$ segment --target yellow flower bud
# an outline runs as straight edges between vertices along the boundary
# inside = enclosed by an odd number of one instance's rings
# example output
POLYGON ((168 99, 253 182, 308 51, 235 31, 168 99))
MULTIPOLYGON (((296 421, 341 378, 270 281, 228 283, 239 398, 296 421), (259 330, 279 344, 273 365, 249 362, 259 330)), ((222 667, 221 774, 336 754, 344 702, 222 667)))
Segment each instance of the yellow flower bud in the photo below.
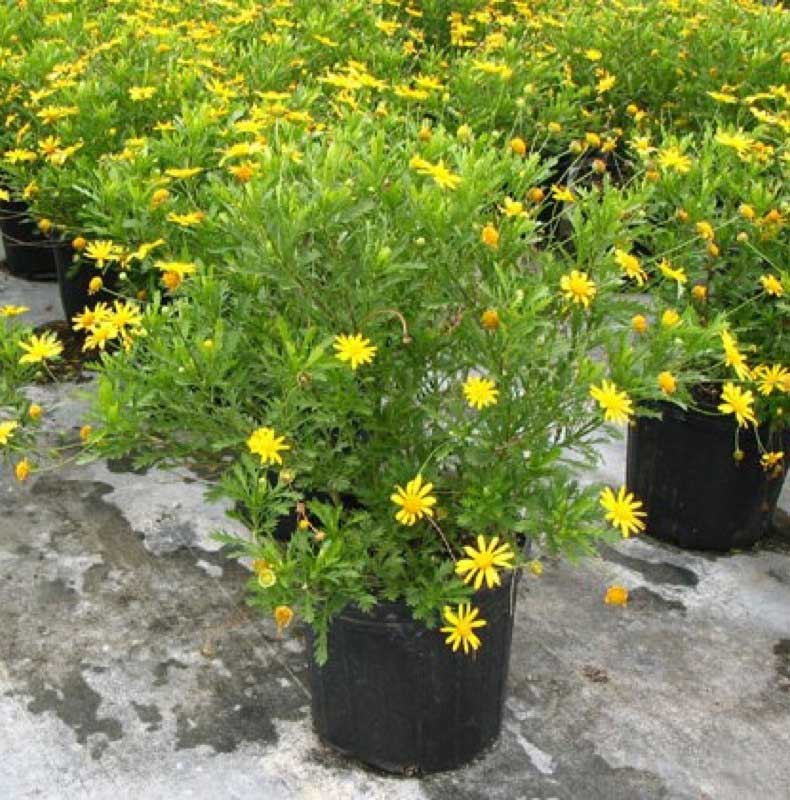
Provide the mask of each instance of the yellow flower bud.
POLYGON ((167 270, 162 275, 161 281, 164 287, 173 292, 177 290, 183 282, 183 278, 176 272, 167 270))
POLYGON ((48 218, 43 218, 38 221, 38 227, 41 232, 47 234, 52 228, 52 223, 48 218))
POLYGON ((586 144, 592 147, 597 148, 601 147, 601 138, 597 133, 593 132, 587 132, 585 135, 585 140, 586 144))
POLYGON ((84 250, 87 245, 87 240, 81 236, 76 236, 72 241, 72 246, 75 251, 80 252, 84 250))
POLYGON ((152 195, 151 200, 151 205, 155 208, 160 206, 166 202, 171 197, 170 193, 167 189, 162 188, 155 190, 152 195))
POLYGON ((498 329, 501 323, 498 312, 494 309, 486 309, 481 316, 481 324, 483 328, 489 331, 494 331, 498 329))
POLYGON ((461 142, 468 143, 473 140, 473 132, 471 127, 467 124, 464 124, 458 127, 457 133, 457 137, 461 142))
POLYGON ((265 589, 272 587, 277 581, 275 573, 270 568, 264 568, 257 571, 258 582, 261 587, 265 589))
POLYGON ((92 432, 92 426, 86 424, 81 427, 79 433, 80 438, 83 442, 87 441, 90 436, 92 432))
POLYGON ((490 223, 487 223, 481 231, 481 241, 487 246, 492 249, 498 249, 499 241, 499 233, 495 227, 490 223))
POLYGON ((88 287, 88 294, 93 295, 100 291, 103 287, 103 279, 99 276, 94 276, 90 281, 88 287))
POLYGON ((534 187, 529 190, 527 196, 530 202, 537 203, 535 204, 542 202, 545 198, 545 194, 544 190, 539 187, 534 187))
POLYGON ((661 321, 662 326, 667 327, 673 327, 680 323, 680 317, 678 313, 673 309, 668 309, 663 312, 662 316, 661 321))
POLYGON ((28 414, 31 419, 35 421, 39 419, 42 415, 44 409, 39 405, 34 403, 29 406, 28 414))
POLYGON ((15 475, 18 481, 23 482, 30 476, 31 468, 28 460, 26 458, 18 462, 15 466, 15 475))
POLYGON ((527 145, 525 141, 519 137, 515 137, 510 142, 510 148, 513 153, 517 155, 522 156, 526 154, 527 150, 527 145))
POLYGON ((274 618, 277 625, 278 632, 278 636, 280 636, 283 629, 288 627, 291 623, 294 617, 294 611, 288 606, 281 606, 276 607, 274 611, 274 618))
POLYGON ((700 284, 696 284, 698 285, 693 286, 691 290, 692 297, 696 300, 700 302, 704 302, 707 298, 708 292, 707 286, 700 284))
POLYGON ((664 371, 659 374, 657 379, 659 387, 664 394, 669 395, 674 394, 677 389, 677 381, 670 371, 664 371))
POLYGON ((641 334, 645 332, 648 328, 649 324, 647 318, 641 314, 637 314, 632 318, 631 322, 631 326, 633 330, 637 333, 641 334))

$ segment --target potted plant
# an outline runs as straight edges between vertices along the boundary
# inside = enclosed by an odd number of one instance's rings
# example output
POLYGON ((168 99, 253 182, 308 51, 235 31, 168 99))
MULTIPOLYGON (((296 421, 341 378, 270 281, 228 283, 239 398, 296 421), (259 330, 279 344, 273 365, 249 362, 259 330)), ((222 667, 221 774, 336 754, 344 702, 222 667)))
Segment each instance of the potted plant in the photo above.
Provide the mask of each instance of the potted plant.
POLYGON ((50 227, 46 220, 42 226, 30 218, 29 206, 24 202, 13 199, 11 191, 0 187, 0 231, 2 238, 6 266, 11 275, 30 280, 53 280, 56 276, 53 246, 47 235, 50 227))
MULTIPOLYGON (((222 539, 252 564, 251 603, 285 626, 296 613, 308 624, 316 729, 333 746, 386 769, 424 772, 459 766, 495 740, 501 722, 517 577, 528 541, 537 540, 550 552, 583 555, 601 532, 598 488, 581 488, 575 475, 593 456, 596 433, 637 397, 660 397, 656 363, 684 377, 684 362, 716 337, 692 326, 656 346, 629 333, 635 302, 620 290, 624 276, 612 254, 616 243, 645 225, 641 216, 623 212, 637 200, 606 183, 581 193, 564 211, 574 235, 570 242, 552 240, 549 228, 500 194, 506 182, 520 197, 542 180, 549 166, 484 133, 467 141, 437 126, 429 142, 420 143, 412 120, 389 118, 385 134, 376 120, 356 119, 333 130, 330 142, 312 145, 298 163, 278 152, 226 213, 227 256, 234 266, 217 274, 201 264, 183 281, 174 304, 144 314, 145 335, 101 362, 92 450, 109 456, 131 451, 140 463, 200 462, 224 473, 216 491, 234 501, 234 515, 250 529, 249 539, 222 539), (296 516, 284 542, 281 519, 290 512, 296 516)), ((608 491, 601 502, 624 535, 641 529, 639 503, 630 495, 608 491)))
POLYGON ((705 369, 706 378, 693 388, 693 408, 682 409, 665 403, 651 408, 629 431, 627 484, 645 500, 650 534, 688 548, 723 551, 752 546, 767 533, 787 471, 790 442, 787 425, 790 352, 785 232, 788 195, 781 168, 757 132, 749 133, 724 127, 703 137, 658 142, 646 156, 656 164, 661 175, 653 184, 650 209, 657 222, 649 237, 654 274, 648 288, 657 301, 656 318, 668 307, 681 310, 684 317, 706 326, 726 312, 728 324, 721 332, 717 357, 705 369))
MULTIPOLYGON (((683 142, 669 141, 655 152, 647 126, 699 132, 713 115, 733 126, 740 116, 721 80, 783 102, 772 88, 784 30, 775 11, 717 3, 719 25, 699 25, 696 9, 578 3, 558 9, 550 24, 536 26, 533 12, 465 1, 446 18, 439 2, 417 9, 329 2, 265 9, 230 15, 225 4, 187 3, 188 23, 175 23, 170 9, 132 7, 123 15, 90 2, 53 15, 42 0, 29 0, 27 10, 0 8, 0 27, 15 32, 0 66, 9 79, 2 152, 14 187, 76 250, 63 262, 104 281, 94 268, 118 270, 117 299, 69 316, 99 356, 93 430, 85 430, 86 456, 132 454, 140 464, 193 464, 209 470, 249 536, 221 538, 251 566, 250 602, 285 629, 297 615, 306 623, 316 729, 334 747, 389 770, 423 772, 459 766, 495 740, 501 722, 517 583, 531 544, 569 557, 590 552, 602 531, 600 511, 624 537, 644 529, 642 504, 628 489, 582 487, 598 438, 607 424, 625 425, 657 403, 702 404, 693 394, 725 360, 736 366, 753 319, 736 302, 702 309, 702 289, 687 304, 678 266, 650 258, 679 244, 659 241, 682 218, 664 213, 660 193, 675 186, 684 203, 706 192, 670 182, 687 173, 683 142), (739 25, 759 54, 748 67, 718 57, 739 25), (650 272, 666 277, 673 296, 639 297, 650 272), (677 42, 681 37, 691 80, 678 81, 677 42), (645 181, 633 180, 635 163, 645 156, 645 181)), ((16 460, 33 443, 20 383, 59 355, 59 343, 11 325, 0 328, 6 395, 0 398, 0 446, 16 460)), ((706 223, 719 200, 690 218, 707 258, 715 257, 706 223)), ((740 422, 752 414, 740 390, 715 400, 740 422)), ((766 178, 759 172, 739 178, 739 193, 752 181, 759 202, 766 178)), ((764 292, 781 297, 767 272, 764 292)), ((765 125, 782 128, 778 112, 766 118, 765 125)))

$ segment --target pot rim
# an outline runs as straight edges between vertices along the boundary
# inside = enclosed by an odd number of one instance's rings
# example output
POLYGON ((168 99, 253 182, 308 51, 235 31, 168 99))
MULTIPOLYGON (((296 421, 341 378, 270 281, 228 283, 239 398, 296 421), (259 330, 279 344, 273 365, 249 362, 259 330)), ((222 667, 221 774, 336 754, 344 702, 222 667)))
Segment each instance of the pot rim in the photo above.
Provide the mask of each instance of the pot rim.
MULTIPOLYGON (((737 422, 733 416, 710 412, 705 412, 691 407, 683 408, 677 404, 662 400, 642 402, 641 407, 659 411, 661 415, 656 421, 656 417, 640 416, 635 417, 637 424, 648 420, 662 422, 667 418, 672 421, 684 423, 698 427, 705 428, 719 432, 731 432, 734 436, 737 426, 737 422)), ((772 431, 769 423, 761 423, 757 429, 762 437, 772 431)), ((752 428, 744 428, 744 431, 750 431, 752 428)))

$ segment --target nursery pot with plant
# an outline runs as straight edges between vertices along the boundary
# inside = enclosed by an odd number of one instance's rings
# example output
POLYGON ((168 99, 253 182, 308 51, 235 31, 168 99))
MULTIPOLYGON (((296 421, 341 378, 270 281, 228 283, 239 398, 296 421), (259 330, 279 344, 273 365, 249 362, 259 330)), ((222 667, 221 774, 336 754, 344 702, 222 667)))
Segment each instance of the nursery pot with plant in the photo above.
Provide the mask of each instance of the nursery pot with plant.
MULTIPOLYGON (((143 334, 100 362, 95 425, 87 448, 108 457, 132 452, 140 463, 200 462, 222 473, 215 494, 226 498, 248 535, 218 535, 251 569, 249 602, 285 628, 298 616, 309 631, 316 729, 328 743, 360 759, 389 769, 427 771, 457 767, 495 741, 500 727, 513 615, 516 571, 526 563, 521 547, 526 536, 546 552, 578 556, 589 553, 604 531, 600 504, 624 536, 639 530, 639 501, 629 495, 580 486, 575 477, 595 460, 595 437, 608 422, 627 422, 633 401, 660 396, 651 360, 640 355, 653 341, 631 333, 633 302, 620 288, 631 279, 615 259, 615 245, 630 236, 639 219, 623 212, 631 201, 608 184, 584 190, 557 210, 569 224, 561 243, 535 213, 501 194, 503 185, 520 197, 544 180, 549 166, 484 134, 470 141, 436 125, 429 145, 419 147, 413 120, 392 118, 385 138, 373 119, 338 128, 295 167, 287 153, 270 153, 269 164, 225 209, 222 228, 233 267, 217 270, 197 262, 161 306, 156 297, 143 313, 143 334)), ((690 351, 710 344, 692 323, 662 344, 660 367, 679 371, 690 351)))
MULTIPOLYGON (((659 255, 658 269, 646 286, 661 313, 672 314, 667 326, 674 335, 691 320, 711 329, 719 326, 716 354, 698 365, 709 379, 690 380, 691 390, 686 408, 664 402, 647 408, 628 432, 627 485, 645 501, 647 533, 685 548, 724 552, 752 546, 768 533, 787 471, 790 442, 788 423, 790 380, 790 349, 786 227, 787 185, 778 160, 758 163, 742 147, 740 136, 722 131, 703 135, 691 145, 670 136, 655 149, 664 164, 662 179, 652 184, 649 208, 654 220, 647 237, 650 248, 659 255)), ((663 378, 663 390, 667 398, 679 391, 672 380, 663 378)), ((642 332, 649 339, 663 323, 642 332)))
POLYGON ((0 229, 2 233, 6 267, 12 275, 29 280, 38 280, 43 281, 54 280, 56 276, 56 269, 53 243, 29 216, 29 208, 25 202, 9 200, 0 202, 0 229))

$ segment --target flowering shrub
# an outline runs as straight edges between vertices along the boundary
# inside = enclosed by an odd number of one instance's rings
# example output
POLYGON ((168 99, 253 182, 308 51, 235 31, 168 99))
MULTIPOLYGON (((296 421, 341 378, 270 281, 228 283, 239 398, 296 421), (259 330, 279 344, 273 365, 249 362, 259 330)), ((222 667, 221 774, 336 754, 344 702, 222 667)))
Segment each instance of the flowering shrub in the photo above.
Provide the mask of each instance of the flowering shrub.
MULTIPOLYGON (((582 554, 600 533, 598 491, 576 485, 573 467, 591 460, 596 433, 607 419, 623 423, 633 411, 630 397, 663 397, 655 362, 681 376, 689 360, 714 351, 717 337, 690 323, 667 337, 648 340, 633 333, 629 324, 637 305, 622 289, 623 274, 613 254, 617 244, 644 223, 627 212, 636 197, 604 184, 578 194, 562 213, 571 231, 568 239, 557 243, 535 209, 514 200, 542 181, 548 166, 482 134, 469 144, 438 127, 429 142, 421 142, 415 125, 389 118, 385 125, 359 120, 353 128, 334 131, 331 144, 307 150, 300 164, 276 162, 250 188, 245 202, 226 212, 238 242, 232 267, 196 276, 181 287, 183 302, 144 319, 147 335, 104 362, 99 393, 103 430, 97 444, 105 454, 134 449, 141 460, 160 461, 180 456, 215 464, 236 460, 219 484, 254 537, 248 542, 225 540, 254 560, 253 601, 265 608, 293 607, 318 630, 320 648, 331 616, 351 601, 367 607, 377 599, 406 598, 416 617, 434 623, 445 606, 469 603, 475 587, 498 584, 501 570, 514 566, 525 536, 543 540, 550 551, 582 554), (282 542, 284 515, 295 508, 296 514, 282 542)), ((624 536, 641 529, 637 501, 623 493, 602 502, 624 536)))
MULTIPOLYGON (((571 555, 590 551, 602 515, 625 536, 644 529, 640 502, 624 489, 587 489, 575 482, 605 424, 623 425, 662 399, 733 415, 733 428, 784 419, 787 391, 787 88, 777 76, 787 72, 788 14, 781 8, 743 0, 609 4, 594 2, 391 2, 298 0, 288 3, 122 3, 28 0, 0 8, 0 103, 5 124, 0 136, 1 200, 24 198, 42 229, 71 241, 75 268, 91 270, 94 304, 72 320, 99 372, 95 429, 87 438, 91 454, 133 453, 141 463, 193 463, 212 470, 252 538, 225 540, 253 561, 252 600, 285 627, 297 610, 315 629, 321 658, 329 619, 346 604, 403 598, 418 619, 440 625, 452 649, 470 652, 486 639, 472 596, 500 585, 502 573, 522 564, 526 538, 571 555), (95 305, 100 288, 118 297, 95 305)), ((38 338, 8 311, 0 327, 0 449, 18 461, 32 446, 35 418, 20 388, 59 354, 57 340, 38 338)), ((767 441, 762 458, 772 469, 783 454, 767 441)))

